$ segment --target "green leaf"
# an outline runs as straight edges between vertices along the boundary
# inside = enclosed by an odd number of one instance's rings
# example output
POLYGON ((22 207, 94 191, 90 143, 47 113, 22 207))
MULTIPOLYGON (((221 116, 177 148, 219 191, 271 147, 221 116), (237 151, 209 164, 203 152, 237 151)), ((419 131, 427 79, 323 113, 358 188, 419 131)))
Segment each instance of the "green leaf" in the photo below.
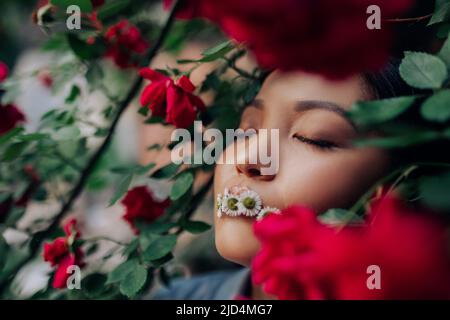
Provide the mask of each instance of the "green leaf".
POLYGON ((164 222, 156 221, 150 224, 147 223, 149 222, 141 221, 143 222, 139 221, 138 220, 137 227, 143 235, 152 234, 161 234, 168 231, 172 228, 176 226, 177 224, 173 222, 164 222))
POLYGON ((159 237, 148 245, 143 255, 145 261, 151 261, 159 259, 163 257, 171 252, 175 246, 177 241, 177 235, 168 235, 159 237))
POLYGON ((150 177, 156 179, 167 179, 173 177, 177 172, 180 167, 180 165, 178 164, 171 163, 167 165, 163 167, 162 167, 154 172, 150 177))
POLYGON ((421 131, 417 132, 414 132, 407 134, 396 136, 378 138, 370 139, 356 140, 354 143, 355 146, 360 147, 365 147, 372 146, 370 147, 391 148, 402 148, 425 143, 441 138, 442 134, 438 132, 432 131, 421 131))
POLYGON ((139 264, 137 259, 132 259, 127 261, 126 261, 118 266, 112 271, 109 273, 105 284, 110 284, 118 282, 124 279, 132 270, 136 269, 139 264))
POLYGON ((181 226, 187 231, 191 233, 196 234, 202 233, 209 230, 211 227, 211 225, 201 221, 194 221, 190 220, 190 221, 183 222, 181 226))
POLYGON ((66 98, 65 102, 69 104, 74 102, 79 96, 81 92, 80 88, 76 85, 73 85, 70 92, 69 96, 66 98))
POLYGON ((93 299, 99 298, 107 288, 105 287, 105 283, 107 278, 105 274, 98 273, 94 273, 87 276, 82 280, 81 287, 83 288, 83 292, 87 295, 88 298, 93 299))
POLYGON ((26 210, 22 207, 13 207, 9 214, 8 215, 5 224, 9 226, 14 226, 24 215, 26 210))
POLYGON ((324 213, 319 216, 318 218, 322 223, 330 225, 353 224, 360 224, 364 222, 364 219, 354 213, 344 209, 333 208, 328 210, 324 213))
POLYGON ((86 256, 89 256, 93 254, 97 251, 99 246, 98 247, 98 243, 94 243, 90 244, 86 249, 85 252, 86 252, 86 256))
POLYGON ((446 89, 435 94, 426 100, 423 104, 421 108, 421 113, 424 118, 431 121, 444 122, 450 119, 450 90, 446 89))
POLYGON ((170 199, 172 200, 176 200, 183 196, 190 188, 192 186, 194 179, 194 177, 192 173, 188 171, 187 171, 180 174, 173 185, 170 194, 170 199))
POLYGON ((140 290, 144 285, 147 279, 147 271, 145 267, 141 265, 137 265, 129 274, 127 274, 120 284, 120 292, 124 295, 130 298, 134 297, 140 290))
POLYGON ((139 245, 139 239, 137 238, 135 238, 127 245, 125 249, 122 253, 123 256, 128 256, 132 254, 138 249, 139 245))
POLYGON ((7 260, 8 250, 9 252, 9 246, 8 244, 1 233, 0 234, 0 272, 1 272, 7 260))
POLYGON ((7 132, 2 135, 0 135, 0 146, 11 140, 16 136, 20 134, 24 131, 24 128, 22 127, 17 127, 7 132))
POLYGON ((444 62, 439 58, 430 54, 419 52, 405 52, 406 55, 400 66, 400 73, 405 82, 407 82, 410 86, 421 89, 439 89, 447 78, 448 74, 447 68, 444 62))
POLYGON ((138 175, 142 175, 148 173, 148 171, 152 170, 156 165, 156 164, 152 162, 144 166, 138 166, 135 170, 135 174, 138 175))
POLYGON ((211 62, 219 59, 222 58, 228 53, 234 49, 234 44, 230 41, 226 41, 212 48, 205 50, 202 54, 203 58, 199 59, 181 59, 177 61, 177 63, 182 64, 196 63, 200 63, 211 62))
POLYGON ((446 24, 441 24, 438 28, 436 35, 437 35, 438 39, 442 39, 445 40, 449 36, 450 28, 450 23, 444 23, 446 24))
MULTIPOLYGON (((447 38, 445 42, 438 55, 447 65, 449 68, 450 66, 450 38, 447 38)), ((447 37, 449 36, 448 31, 446 35, 447 37)))
POLYGON ((422 201, 429 207, 437 210, 448 211, 450 208, 450 198, 448 195, 448 191, 450 188, 450 172, 437 176, 423 178, 419 185, 419 190, 422 197, 422 201))
POLYGON ((37 141, 45 139, 50 137, 49 134, 43 133, 32 133, 30 134, 26 134, 18 136, 15 138, 19 141, 29 141, 27 142, 33 141, 37 141))
POLYGON ((56 131, 52 136, 54 140, 59 141, 75 140, 79 137, 81 133, 80 129, 74 126, 66 126, 68 127, 63 127, 56 131))
POLYGON ((207 62, 214 61, 218 59, 223 57, 232 50, 234 49, 234 44, 230 41, 226 41, 212 48, 205 50, 202 54, 204 58, 200 60, 202 61, 200 62, 207 62))
POLYGON ((8 162, 12 161, 20 157, 25 150, 29 144, 29 142, 25 141, 21 141, 23 142, 17 142, 10 145, 6 150, 3 155, 3 161, 8 162))
POLYGON ((91 1, 92 0, 51 0, 51 4, 52 4, 61 8, 66 12, 67 7, 71 6, 72 5, 76 5, 80 7, 81 12, 88 13, 92 12, 93 8, 91 1))
POLYGON ((80 40, 75 34, 69 33, 71 34, 67 34, 67 38, 69 45, 76 56, 83 60, 87 60, 94 59, 98 58, 102 56, 105 50, 104 45, 99 41, 94 44, 89 44, 84 41, 80 40))
POLYGON ((435 10, 433 15, 428 24, 428 25, 432 25, 443 22, 449 19, 450 17, 450 2, 447 0, 436 0, 435 10))
POLYGON ((119 184, 109 204, 109 206, 112 206, 113 205, 124 196, 127 192, 129 188, 133 178, 133 175, 131 174, 126 176, 125 176, 119 184))
POLYGON ((358 126, 363 126, 374 125, 386 122, 395 118, 405 112, 415 101, 416 97, 412 96, 406 97, 399 97, 374 101, 364 101, 354 104, 348 114, 352 121, 358 126))
POLYGON ((98 9, 97 16, 100 20, 103 20, 114 16, 120 13, 126 9, 130 5, 131 1, 132 0, 120 0, 116 1, 109 1, 107 2, 102 6, 98 9))

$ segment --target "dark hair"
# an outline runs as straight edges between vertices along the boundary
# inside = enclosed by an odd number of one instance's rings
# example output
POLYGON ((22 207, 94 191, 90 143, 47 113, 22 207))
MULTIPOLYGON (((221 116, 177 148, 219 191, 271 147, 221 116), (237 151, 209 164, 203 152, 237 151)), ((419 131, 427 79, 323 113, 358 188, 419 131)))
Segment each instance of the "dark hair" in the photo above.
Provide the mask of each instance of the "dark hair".
MULTIPOLYGON (((432 130, 437 130, 445 128, 446 124, 431 123, 423 119, 420 113, 420 105, 431 92, 426 90, 420 90, 410 87, 402 78, 400 74, 399 67, 402 60, 395 58, 391 58, 384 68, 378 72, 364 73, 363 77, 369 89, 373 99, 386 99, 396 97, 415 95, 420 96, 415 104, 406 112, 395 121, 391 123, 391 126, 396 126, 405 125, 411 128, 418 128, 432 130)), ((403 166, 411 163, 426 162, 450 162, 450 157, 445 150, 450 150, 450 140, 446 139, 436 140, 409 147, 389 149, 393 162, 393 167, 403 166)))
POLYGON ((384 68, 378 72, 364 73, 363 77, 370 89, 372 94, 375 99, 386 99, 395 97, 412 95, 418 92, 412 88, 401 78, 399 70, 401 60, 396 58, 391 58, 384 68))

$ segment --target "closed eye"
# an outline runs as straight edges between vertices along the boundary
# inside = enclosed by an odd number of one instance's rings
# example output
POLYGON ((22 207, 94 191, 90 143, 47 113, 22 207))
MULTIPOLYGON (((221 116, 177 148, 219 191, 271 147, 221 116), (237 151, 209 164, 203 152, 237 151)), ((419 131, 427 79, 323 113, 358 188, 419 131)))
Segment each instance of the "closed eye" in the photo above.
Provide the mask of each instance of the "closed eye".
POLYGON ((301 142, 323 150, 331 150, 336 148, 339 146, 335 143, 330 141, 324 140, 318 139, 320 140, 314 139, 310 139, 306 137, 296 134, 293 137, 297 140, 301 142))

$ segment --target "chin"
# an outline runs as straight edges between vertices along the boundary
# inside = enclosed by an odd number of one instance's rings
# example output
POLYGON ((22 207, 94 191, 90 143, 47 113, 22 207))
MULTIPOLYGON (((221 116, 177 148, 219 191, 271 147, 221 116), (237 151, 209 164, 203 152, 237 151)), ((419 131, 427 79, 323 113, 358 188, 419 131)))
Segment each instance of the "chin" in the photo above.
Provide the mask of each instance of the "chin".
POLYGON ((219 253, 223 258, 246 267, 250 267, 252 259, 258 252, 260 248, 260 244, 253 232, 253 227, 254 219, 243 217, 223 217, 219 219, 215 215, 215 244, 219 253))

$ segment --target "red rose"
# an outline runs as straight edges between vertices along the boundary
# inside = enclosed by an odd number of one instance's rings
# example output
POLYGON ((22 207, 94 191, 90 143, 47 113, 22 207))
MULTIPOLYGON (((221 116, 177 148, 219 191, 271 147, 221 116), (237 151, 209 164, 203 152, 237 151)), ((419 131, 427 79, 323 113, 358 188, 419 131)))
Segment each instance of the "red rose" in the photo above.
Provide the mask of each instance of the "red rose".
POLYGON ((255 233, 262 243, 262 248, 252 263, 253 281, 257 284, 262 284, 265 291, 282 299, 446 299, 450 299, 450 262, 444 225, 429 214, 415 212, 405 206, 399 199, 387 198, 374 206, 370 215, 369 224, 357 227, 346 227, 338 232, 331 227, 320 224, 311 210, 297 206, 283 210, 281 215, 270 215, 254 226, 255 233), (368 277, 367 268, 372 265, 380 266, 381 275, 381 289, 368 289, 367 282, 368 277))
POLYGON ((140 70, 140 75, 144 78, 151 81, 151 84, 145 87, 140 98, 141 106, 148 106, 152 112, 152 115, 156 116, 161 117, 165 116, 166 112, 166 94, 168 85, 173 81, 168 77, 160 73, 149 68, 144 68, 140 70))
POLYGON ((205 106, 203 101, 192 93, 195 88, 188 78, 183 75, 176 84, 172 82, 169 85, 167 89, 167 111, 166 122, 173 124, 178 128, 187 128, 193 123, 197 116, 198 111, 205 111, 205 106))
POLYGON ((149 68, 143 68, 140 72, 141 76, 153 82, 145 88, 141 96, 141 102, 142 106, 148 106, 152 111, 152 115, 162 117, 166 116, 166 122, 174 125, 178 128, 188 128, 195 120, 199 111, 201 112, 205 111, 205 106, 203 102, 200 98, 193 94, 195 87, 186 75, 181 76, 176 83, 170 78, 149 68))
POLYGON ((4 106, 0 104, 0 135, 1 135, 7 132, 16 127, 18 123, 26 121, 25 120, 25 116, 16 106, 12 104, 9 104, 4 106))
POLYGON ((143 55, 149 46, 148 42, 143 38, 138 28, 130 23, 126 20, 122 20, 109 28, 106 33, 105 38, 107 45, 107 50, 105 56, 111 58, 115 63, 115 64, 121 68, 136 67, 138 64, 135 56, 143 55))
MULTIPOLYGON (((168 199, 161 201, 156 200, 150 190, 145 186, 139 186, 130 190, 121 202, 126 209, 123 219, 127 221, 135 229, 135 220, 143 220, 149 223, 153 222, 159 217, 163 215, 166 208, 170 205, 170 201, 168 199)), ((134 229, 136 232, 138 230, 134 229)))
POLYGON ((8 76, 9 72, 8 66, 2 62, 0 60, 0 83, 4 81, 8 76))
POLYGON ((60 237, 56 239, 51 243, 45 243, 44 246, 44 254, 43 252, 44 261, 49 262, 50 262, 51 266, 55 266, 56 265, 60 262, 62 258, 69 254, 69 248, 67 244, 67 241, 65 237, 60 237))
MULTIPOLYGON (((182 17, 197 16, 206 18, 216 23, 232 38, 247 45, 255 55, 261 66, 268 68, 279 68, 285 70, 301 69, 308 72, 319 73, 331 78, 342 78, 359 72, 377 69, 383 66, 388 57, 392 43, 391 34, 391 25, 384 20, 380 30, 369 30, 366 25, 369 16, 366 12, 370 5, 379 5, 383 18, 397 17, 402 14, 410 7, 413 0, 392 1, 388 0, 318 0, 314 1, 298 0, 250 0, 243 2, 239 0, 210 1, 202 0, 188 0, 181 10, 182 17)), ((172 1, 166 0, 166 8, 172 1)))
POLYGON ((105 0, 91 0, 92 6, 95 8, 97 8, 101 6, 105 3, 105 0))
POLYGON ((83 264, 82 260, 83 254, 79 249, 76 253, 71 253, 65 256, 59 263, 54 275, 53 284, 53 288, 58 289, 63 289, 67 288, 67 280, 71 274, 67 269, 71 266, 77 266, 81 268, 83 264))
POLYGON ((47 88, 51 88, 53 85, 53 79, 49 71, 47 70, 42 70, 42 71, 38 73, 38 78, 42 85, 47 88))
POLYGON ((65 224, 63 228, 64 231, 67 236, 67 237, 71 237, 73 233, 76 233, 74 237, 75 237, 75 239, 79 238, 81 235, 81 234, 77 227, 77 219, 73 218, 70 218, 65 224))
POLYGON ((44 244, 44 251, 43 253, 44 261, 50 262, 51 266, 57 266, 54 276, 53 283, 53 288, 66 288, 66 284, 67 280, 70 275, 67 271, 67 268, 73 265, 77 265, 80 268, 84 266, 83 258, 84 254, 80 248, 75 246, 74 240, 80 236, 80 233, 76 226, 77 222, 76 219, 70 219, 63 227, 66 236, 57 238, 51 243, 44 244), (72 238, 74 232, 76 233, 74 238, 72 238))

